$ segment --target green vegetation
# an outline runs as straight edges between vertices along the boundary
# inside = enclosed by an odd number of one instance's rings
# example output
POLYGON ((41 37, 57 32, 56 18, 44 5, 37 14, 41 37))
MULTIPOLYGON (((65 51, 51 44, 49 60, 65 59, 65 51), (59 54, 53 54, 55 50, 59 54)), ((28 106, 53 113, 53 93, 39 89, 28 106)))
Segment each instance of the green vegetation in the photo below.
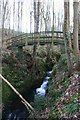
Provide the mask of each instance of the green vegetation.
MULTIPOLYGON (((39 87, 42 81, 43 77, 44 77, 47 70, 52 68, 52 67, 55 63, 55 59, 58 54, 52 55, 50 54, 47 56, 46 48, 41 48, 41 47, 37 49, 36 56, 36 61, 35 70, 33 70, 33 62, 32 53, 31 49, 30 51, 28 50, 15 52, 11 51, 12 52, 3 56, 2 65, 2 71, 3 71, 2 73, 5 78, 20 92, 23 96, 27 98, 26 96, 27 96, 30 91, 36 89, 34 88, 39 87)), ((14 91, 11 91, 9 87, 3 82, 3 88, 2 86, 3 90, 3 100, 4 106, 6 105, 10 106, 12 101, 14 101, 15 100, 17 96, 12 92, 14 91)), ((60 57, 60 54, 59 55, 60 57)))
POLYGON ((45 110, 46 104, 45 105, 46 99, 46 97, 44 96, 39 96, 35 95, 34 105, 34 109, 37 111, 45 110))
MULTIPOLYGON (((53 71, 51 77, 50 81, 49 79, 48 91, 47 95, 41 97, 36 95, 32 98, 30 95, 30 99, 35 99, 31 101, 30 101, 32 105, 35 109, 37 114, 37 116, 48 118, 50 120, 54 120, 52 119, 58 120, 58 118, 63 117, 70 117, 76 115, 79 109, 77 99, 78 99, 77 82, 78 78, 74 79, 76 74, 77 76, 79 72, 77 71, 75 74, 75 68, 72 75, 68 72, 67 65, 66 54, 65 56, 64 51, 62 55, 59 51, 55 46, 55 49, 50 48, 50 46, 45 47, 41 47, 39 46, 36 51, 35 67, 36 69, 34 70, 33 64, 32 49, 26 50, 28 49, 24 49, 24 51, 12 52, 9 54, 3 56, 3 66, 2 64, 3 76, 19 91, 27 100, 28 95, 36 88, 40 86, 45 75, 48 69, 49 71, 53 66, 53 71)), ((17 97, 4 82, 3 84, 3 101, 4 107, 8 107, 11 106, 12 102, 14 102, 17 97)), ((74 61, 73 63, 75 63, 75 58, 74 61)), ((75 57, 73 56, 72 56, 73 58, 75 57)))
MULTIPOLYGON (((66 55, 64 54, 63 53, 59 59, 58 60, 60 61, 55 62, 58 64, 55 64, 53 68, 53 72, 51 76, 51 78, 49 82, 48 89, 48 93, 46 97, 45 96, 46 100, 44 100, 44 97, 43 100, 44 101, 42 107, 41 104, 42 101, 38 98, 35 99, 37 111, 39 107, 43 111, 42 114, 44 114, 44 111, 46 112, 46 108, 50 110, 49 112, 48 110, 49 114, 48 116, 47 113, 46 114, 49 120, 57 120, 62 117, 64 118, 67 117, 73 117, 79 112, 78 109, 79 111, 79 106, 77 100, 78 102, 78 95, 77 86, 77 82, 75 82, 79 79, 77 78, 76 80, 74 76, 75 72, 74 70, 73 74, 68 73, 66 58, 66 55), (40 100, 38 104, 37 103, 38 99, 40 100), (44 110, 43 109, 44 106, 44 110)), ((78 74, 77 72, 76 74, 78 74)), ((40 112, 40 109, 39 110, 40 112)), ((46 117, 45 118, 46 120, 46 117)))

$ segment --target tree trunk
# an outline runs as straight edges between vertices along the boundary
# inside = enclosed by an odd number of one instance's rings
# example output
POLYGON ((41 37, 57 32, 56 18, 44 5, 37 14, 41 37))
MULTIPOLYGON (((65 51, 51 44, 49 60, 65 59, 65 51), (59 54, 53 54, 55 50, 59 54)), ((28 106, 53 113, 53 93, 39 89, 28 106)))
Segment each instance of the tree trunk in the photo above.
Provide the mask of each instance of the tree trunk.
MULTIPOLYGON (((36 14, 36 1, 34 0, 34 40, 35 42, 35 38, 36 36, 35 35, 37 31, 37 27, 36 14)), ((36 51, 36 44, 34 42, 33 50, 33 69, 35 65, 35 61, 36 51)))
POLYGON ((68 70, 70 73, 72 71, 71 67, 72 68, 71 64, 70 53, 70 48, 69 44, 70 36, 70 31, 69 33, 70 29, 69 31, 70 26, 69 28, 69 22, 68 9, 68 4, 70 3, 66 2, 65 1, 65 0, 64 1, 64 34, 65 46, 65 50, 67 62, 68 70))
POLYGON ((74 26, 73 35, 73 39, 74 53, 76 58, 76 62, 78 65, 79 59, 79 52, 78 39, 78 4, 79 4, 78 0, 76 1, 78 2, 74 2, 74 26))
MULTIPOLYGON (((68 29, 70 35, 70 5, 68 0, 68 27, 69 31, 68 29)), ((69 46, 71 50, 72 48, 71 38, 69 36, 69 46)))
MULTIPOLYGON (((36 41, 36 33, 38 32, 39 28, 39 15, 40 13, 39 14, 40 10, 40 4, 39 0, 38 1, 37 3, 36 0, 34 0, 34 41, 36 41)), ((36 54, 36 47, 37 47, 36 43, 34 43, 33 50, 33 71, 34 73, 36 58, 35 60, 36 54)))
MULTIPOLYGON (((18 3, 18 35, 20 31, 20 0, 18 3)), ((13 24, 14 24, 14 23, 13 22, 13 24)), ((14 30, 13 29, 13 31, 14 31, 14 30)))
POLYGON ((54 45, 54 0, 53 1, 53 20, 52 31, 52 49, 54 45))
POLYGON ((2 12, 2 37, 1 35, 2 42, 2 46, 3 48, 4 38, 4 24, 6 19, 5 18, 7 8, 8 2, 7 0, 5 4, 4 5, 4 0, 3 0, 2 7, 3 5, 2 12))

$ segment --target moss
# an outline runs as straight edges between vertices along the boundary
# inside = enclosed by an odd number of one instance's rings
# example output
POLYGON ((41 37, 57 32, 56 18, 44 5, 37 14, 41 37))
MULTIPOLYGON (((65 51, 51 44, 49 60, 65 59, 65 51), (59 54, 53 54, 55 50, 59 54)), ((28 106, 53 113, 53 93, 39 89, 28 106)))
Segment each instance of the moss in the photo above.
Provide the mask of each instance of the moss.
POLYGON ((67 69, 67 63, 66 54, 62 54, 59 60, 58 64, 58 68, 61 72, 63 70, 66 71, 67 69))
POLYGON ((53 72, 52 75, 55 76, 57 74, 58 70, 58 65, 56 63, 53 68, 53 72))
POLYGON ((40 111, 41 110, 45 110, 46 104, 45 105, 46 99, 46 97, 44 96, 39 96, 35 95, 34 102, 34 106, 35 110, 40 111))

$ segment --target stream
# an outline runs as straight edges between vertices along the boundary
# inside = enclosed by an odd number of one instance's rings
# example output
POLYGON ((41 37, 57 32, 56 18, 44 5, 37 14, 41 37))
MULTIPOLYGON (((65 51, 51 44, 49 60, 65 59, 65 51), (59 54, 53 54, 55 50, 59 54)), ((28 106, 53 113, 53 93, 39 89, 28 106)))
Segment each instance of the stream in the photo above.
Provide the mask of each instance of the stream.
MULTIPOLYGON (((11 110, 9 110, 5 113, 6 115, 5 119, 4 118, 1 120, 22 120, 26 120, 26 119, 29 115, 28 111, 27 111, 23 105, 21 105, 20 108, 15 108, 17 109, 11 110)), ((42 83, 40 87, 38 88, 36 88, 35 93, 36 95, 41 96, 45 96, 47 94, 48 90, 48 84, 50 77, 52 73, 52 71, 48 71, 46 74, 46 77, 44 78, 42 83)), ((17 105, 15 106, 17 107, 17 105)))
POLYGON ((44 78, 43 82, 40 87, 41 88, 37 88, 36 90, 36 94, 40 96, 45 96, 48 91, 48 84, 52 71, 48 71, 45 78, 44 78))

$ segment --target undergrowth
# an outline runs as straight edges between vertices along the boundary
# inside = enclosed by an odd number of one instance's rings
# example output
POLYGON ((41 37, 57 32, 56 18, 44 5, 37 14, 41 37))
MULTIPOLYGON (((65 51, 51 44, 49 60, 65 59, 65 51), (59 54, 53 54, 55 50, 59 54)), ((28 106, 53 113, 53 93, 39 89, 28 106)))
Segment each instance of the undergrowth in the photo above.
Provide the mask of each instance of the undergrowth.
MULTIPOLYGON (((77 100, 78 102, 78 95, 79 97, 78 92, 76 86, 74 75, 75 73, 74 71, 73 74, 71 74, 68 72, 67 65, 66 55, 64 54, 62 54, 58 62, 57 60, 56 63, 53 68, 53 70, 50 81, 49 82, 48 89, 48 93, 46 97, 45 96, 46 100, 42 99, 46 102, 43 102, 43 106, 41 106, 40 107, 41 110, 44 105, 44 108, 45 106, 44 111, 45 111, 46 108, 50 110, 49 113, 48 119, 51 120, 57 120, 61 118, 62 119, 67 118, 65 119, 69 118, 73 120, 74 117, 75 118, 77 113, 79 112, 79 106, 77 100)), ((41 100, 39 104, 37 104, 37 109, 39 106, 42 101, 41 100)), ((40 98, 36 98, 37 100, 40 98)), ((44 114, 44 112, 42 113, 44 114)), ((38 112, 38 109, 37 110, 38 112)))

